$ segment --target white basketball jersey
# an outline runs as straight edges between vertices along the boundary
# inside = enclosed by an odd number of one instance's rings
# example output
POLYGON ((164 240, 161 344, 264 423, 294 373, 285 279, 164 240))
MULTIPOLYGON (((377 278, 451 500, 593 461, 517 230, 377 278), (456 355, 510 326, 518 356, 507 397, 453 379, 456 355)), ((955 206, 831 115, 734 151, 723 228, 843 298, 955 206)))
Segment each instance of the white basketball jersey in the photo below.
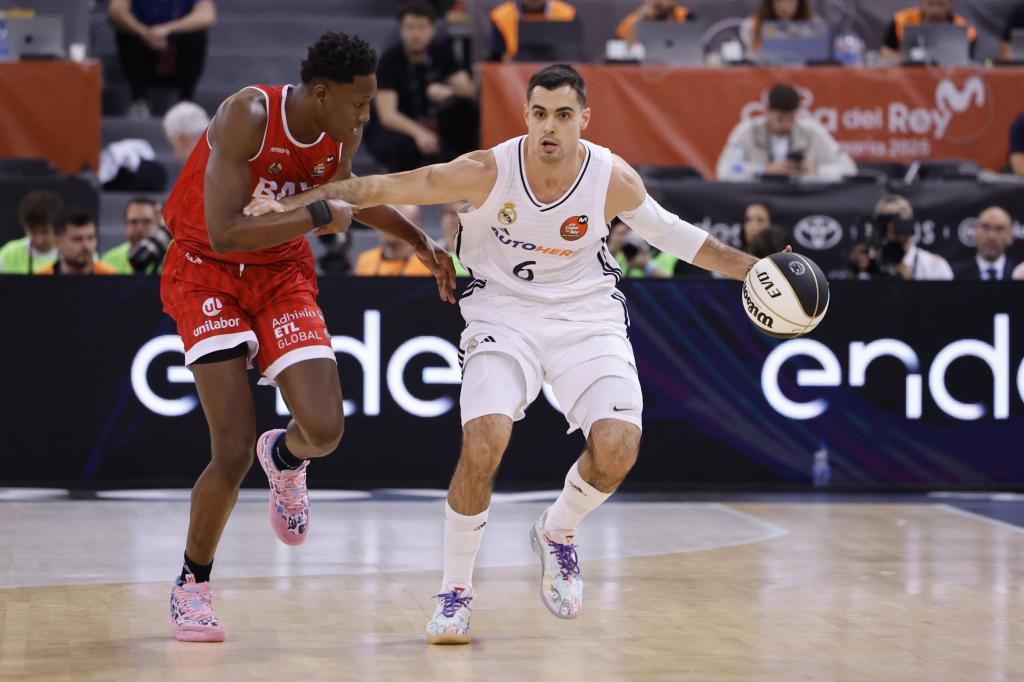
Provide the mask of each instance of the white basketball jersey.
POLYGON ((624 302, 614 286, 622 274, 604 244, 608 233, 604 215, 613 158, 609 149, 584 141, 585 156, 578 175, 563 196, 547 204, 540 202, 529 187, 525 172, 523 136, 503 142, 492 149, 497 166, 497 180, 485 203, 475 210, 460 214, 460 228, 457 240, 457 256, 475 278, 462 296, 463 313, 497 294, 503 299, 511 297, 526 305, 536 303, 558 307, 562 304, 598 302, 618 308, 618 319, 622 319, 624 302))

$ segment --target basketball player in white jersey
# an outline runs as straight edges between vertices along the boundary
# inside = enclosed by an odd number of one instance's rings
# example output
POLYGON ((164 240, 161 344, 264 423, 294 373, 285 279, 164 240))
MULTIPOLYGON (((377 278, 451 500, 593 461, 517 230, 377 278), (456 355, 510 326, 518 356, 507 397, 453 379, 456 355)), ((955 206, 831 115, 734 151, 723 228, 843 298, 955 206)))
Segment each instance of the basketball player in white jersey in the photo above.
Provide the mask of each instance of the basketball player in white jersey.
POLYGON ((629 335, 629 318, 625 297, 615 286, 621 274, 605 244, 609 223, 616 215, 655 246, 686 261, 740 280, 757 259, 731 248, 660 207, 648 194, 637 171, 605 148, 580 139, 590 119, 583 79, 570 65, 552 65, 536 73, 529 82, 524 115, 529 134, 448 162, 407 172, 330 183, 280 202, 256 201, 245 210, 252 214, 289 210, 322 199, 341 199, 361 208, 383 204, 437 204, 465 201, 473 208, 461 214, 456 254, 474 277, 461 296, 461 309, 467 324, 459 343, 465 369, 461 391, 462 451, 448 493, 445 516, 444 573, 436 610, 426 628, 431 643, 468 643, 473 568, 487 520, 492 483, 516 421, 548 381, 572 431, 581 428, 587 447, 568 473, 562 493, 529 531, 530 542, 542 561, 541 599, 554 616, 569 619, 579 616, 584 589, 574 542, 580 522, 618 487, 636 461, 641 434, 642 397, 629 335))

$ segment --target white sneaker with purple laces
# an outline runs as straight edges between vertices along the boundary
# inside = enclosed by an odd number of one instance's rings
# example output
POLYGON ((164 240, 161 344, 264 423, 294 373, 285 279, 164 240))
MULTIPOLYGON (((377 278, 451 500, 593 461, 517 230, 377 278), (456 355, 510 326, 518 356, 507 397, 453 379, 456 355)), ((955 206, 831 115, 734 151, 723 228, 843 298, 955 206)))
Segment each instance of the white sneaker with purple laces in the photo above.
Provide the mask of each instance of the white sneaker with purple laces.
POLYGON ((573 542, 575 531, 546 531, 543 526, 548 512, 546 511, 532 528, 530 534, 532 550, 540 557, 542 570, 541 577, 540 594, 543 604, 556 616, 563 619, 574 619, 580 615, 583 596, 583 582, 579 567, 576 546, 573 542))
POLYGON ((426 628, 427 642, 431 644, 464 644, 470 642, 469 627, 469 622, 471 610, 469 604, 474 597, 470 586, 452 585, 450 590, 436 595, 437 605, 433 615, 426 628))

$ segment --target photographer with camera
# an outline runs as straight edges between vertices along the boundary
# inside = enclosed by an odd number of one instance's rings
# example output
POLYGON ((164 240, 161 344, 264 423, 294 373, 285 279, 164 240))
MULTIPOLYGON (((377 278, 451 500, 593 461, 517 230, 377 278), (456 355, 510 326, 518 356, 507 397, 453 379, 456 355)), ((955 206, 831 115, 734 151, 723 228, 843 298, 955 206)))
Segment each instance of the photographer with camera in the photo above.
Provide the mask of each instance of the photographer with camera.
POLYGON ((616 218, 612 221, 606 247, 616 260, 622 272, 622 277, 633 278, 668 278, 672 276, 670 271, 665 270, 652 253, 651 246, 619 219, 616 218))
POLYGON ((716 175, 719 181, 746 181, 760 177, 800 177, 836 181, 857 172, 856 163, 841 148, 825 127, 809 115, 800 111, 800 95, 792 86, 778 83, 769 92, 766 113, 740 122, 732 131, 717 163, 716 175))
POLYGON ((908 200, 900 195, 889 195, 881 199, 874 208, 873 217, 874 234, 881 243, 879 253, 879 266, 883 273, 888 273, 906 280, 953 280, 953 272, 949 264, 943 257, 916 246, 916 234, 913 210, 908 200))

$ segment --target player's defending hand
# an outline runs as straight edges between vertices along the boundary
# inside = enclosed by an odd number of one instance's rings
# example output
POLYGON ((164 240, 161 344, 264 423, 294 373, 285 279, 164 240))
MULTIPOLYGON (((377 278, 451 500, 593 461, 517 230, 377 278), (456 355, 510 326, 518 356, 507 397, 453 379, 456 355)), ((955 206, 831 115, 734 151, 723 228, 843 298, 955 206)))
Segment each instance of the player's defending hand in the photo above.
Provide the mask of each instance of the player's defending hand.
POLYGON ((454 266, 451 257, 445 249, 431 239, 428 238, 424 244, 416 248, 415 255, 430 271, 436 280, 441 300, 455 304, 456 300, 453 292, 455 287, 456 281, 454 266))
MULTIPOLYGON (((333 217, 332 222, 314 231, 315 236, 343 232, 347 230, 351 223, 354 206, 342 200, 331 199, 327 201, 333 217)), ((301 206, 288 205, 287 199, 281 201, 263 197, 253 198, 243 209, 243 215, 255 217, 297 209, 301 206)))

